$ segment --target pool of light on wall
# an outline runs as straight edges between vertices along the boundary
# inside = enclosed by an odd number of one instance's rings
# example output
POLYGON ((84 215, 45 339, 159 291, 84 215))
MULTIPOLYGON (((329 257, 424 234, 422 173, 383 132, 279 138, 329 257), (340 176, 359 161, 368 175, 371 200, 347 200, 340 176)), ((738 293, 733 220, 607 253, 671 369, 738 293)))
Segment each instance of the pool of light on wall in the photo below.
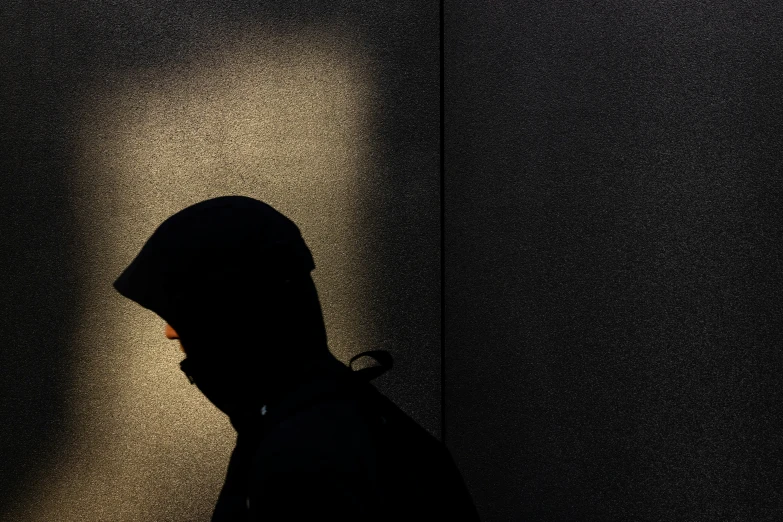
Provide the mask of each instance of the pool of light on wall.
POLYGON ((317 260, 314 275, 323 302, 332 351, 343 361, 365 345, 371 321, 362 316, 361 302, 367 298, 369 277, 361 262, 348 255, 354 237, 372 146, 370 137, 373 65, 347 40, 327 31, 308 29, 294 35, 245 35, 192 57, 186 63, 106 72, 104 84, 96 85, 84 103, 77 171, 70 193, 80 229, 79 278, 82 290, 79 326, 72 341, 77 353, 72 384, 72 417, 67 454, 59 455, 38 488, 39 494, 26 516, 31 520, 84 521, 113 520, 196 519, 212 509, 236 435, 225 417, 202 397, 179 370, 179 346, 163 337, 164 320, 117 295, 110 285, 162 220, 196 201, 225 194, 240 194, 262 199, 292 218, 300 227, 317 260))

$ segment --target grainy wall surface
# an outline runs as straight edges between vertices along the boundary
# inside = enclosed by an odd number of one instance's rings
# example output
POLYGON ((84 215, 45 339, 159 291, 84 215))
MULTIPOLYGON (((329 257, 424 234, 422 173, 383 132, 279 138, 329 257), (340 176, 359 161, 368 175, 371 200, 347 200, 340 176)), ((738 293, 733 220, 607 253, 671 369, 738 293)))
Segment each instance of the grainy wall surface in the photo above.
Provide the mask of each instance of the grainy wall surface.
MULTIPOLYGON (((485 520, 778 520, 783 517, 782 478, 781 242, 783 49, 778 38, 783 16, 777 2, 445 2, 447 440, 485 520)), ((2 280, 0 327, 0 520, 86 521, 208 520, 234 439, 229 424, 180 374, 177 349, 164 339, 162 320, 116 295, 109 285, 161 220, 194 201, 222 194, 246 194, 267 201, 297 221, 313 251, 332 350, 343 361, 363 349, 392 350, 398 365, 377 385, 434 434, 440 434, 438 91, 438 5, 432 2, 271 1, 10 2, 0 8, 0 276, 2 280)))
POLYGON ((780 2, 676 2, 550 1, 535 2, 447 1, 445 14, 446 244, 446 437, 461 465, 485 520, 718 521, 770 521, 783 519, 783 352, 781 348, 783 145, 783 15, 780 2))
POLYGON ((0 276, 2 280, 0 330, 0 519, 18 521, 208 521, 235 437, 228 421, 189 384, 177 367, 182 355, 163 335, 163 320, 114 293, 111 283, 162 220, 193 202, 223 194, 243 194, 267 201, 298 223, 317 260, 314 275, 321 296, 333 353, 345 362, 358 351, 381 348, 393 352, 397 366, 376 385, 436 436, 440 434, 440 247, 438 127, 438 4, 417 2, 252 2, 246 1, 34 2, 10 0, 0 8, 0 108, 0 276))

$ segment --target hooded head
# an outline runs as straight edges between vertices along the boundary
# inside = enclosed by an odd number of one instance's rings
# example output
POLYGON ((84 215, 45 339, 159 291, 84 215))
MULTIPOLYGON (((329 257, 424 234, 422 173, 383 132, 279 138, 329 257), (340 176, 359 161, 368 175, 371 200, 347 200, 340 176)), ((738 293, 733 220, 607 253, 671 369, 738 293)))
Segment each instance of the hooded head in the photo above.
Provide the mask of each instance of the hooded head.
POLYGON ((187 354, 181 368, 214 405, 229 415, 236 428, 243 415, 291 387, 304 374, 302 370, 330 357, 319 300, 310 273, 314 268, 313 258, 296 225, 269 205, 248 197, 226 196, 203 201, 184 209, 165 220, 147 241, 137 256, 113 284, 119 293, 156 313, 175 329, 187 354))

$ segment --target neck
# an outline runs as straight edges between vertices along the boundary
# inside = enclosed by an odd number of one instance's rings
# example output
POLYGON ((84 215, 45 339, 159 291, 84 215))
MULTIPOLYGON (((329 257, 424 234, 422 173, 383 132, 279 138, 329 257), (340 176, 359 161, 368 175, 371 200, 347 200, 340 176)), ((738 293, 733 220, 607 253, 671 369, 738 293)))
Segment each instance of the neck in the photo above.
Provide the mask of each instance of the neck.
POLYGON ((339 379, 351 370, 330 353, 328 347, 318 355, 307 357, 306 362, 288 363, 279 362, 267 365, 257 374, 252 379, 252 387, 246 394, 247 399, 238 414, 231 416, 231 421, 237 432, 250 432, 260 429, 261 422, 260 411, 263 406, 273 408, 302 386, 317 379, 339 379))
POLYGON ((275 403, 281 401, 292 392, 301 386, 316 379, 338 377, 341 371, 347 370, 346 366, 336 358, 327 349, 323 352, 304 361, 295 363, 291 362, 281 364, 275 368, 269 368, 270 372, 275 373, 267 381, 269 385, 263 386, 263 390, 259 390, 259 396, 264 403, 275 403))

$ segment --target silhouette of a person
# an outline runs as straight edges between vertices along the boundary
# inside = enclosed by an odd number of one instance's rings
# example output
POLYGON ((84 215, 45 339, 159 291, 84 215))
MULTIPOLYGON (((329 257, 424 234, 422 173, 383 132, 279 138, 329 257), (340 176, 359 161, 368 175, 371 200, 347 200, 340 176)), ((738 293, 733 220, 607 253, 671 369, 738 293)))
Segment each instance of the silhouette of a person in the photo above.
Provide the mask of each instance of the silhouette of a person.
POLYGON ((329 350, 319 299, 310 273, 316 265, 296 225, 269 205, 249 197, 227 196, 199 202, 166 219, 113 284, 118 292, 166 320, 166 337, 178 339, 186 356, 180 365, 184 373, 215 406, 227 415, 238 435, 212 521, 327 520, 479 520, 471 498, 446 447, 368 383, 392 365, 388 352, 367 352, 383 365, 355 372, 333 356, 329 350))

